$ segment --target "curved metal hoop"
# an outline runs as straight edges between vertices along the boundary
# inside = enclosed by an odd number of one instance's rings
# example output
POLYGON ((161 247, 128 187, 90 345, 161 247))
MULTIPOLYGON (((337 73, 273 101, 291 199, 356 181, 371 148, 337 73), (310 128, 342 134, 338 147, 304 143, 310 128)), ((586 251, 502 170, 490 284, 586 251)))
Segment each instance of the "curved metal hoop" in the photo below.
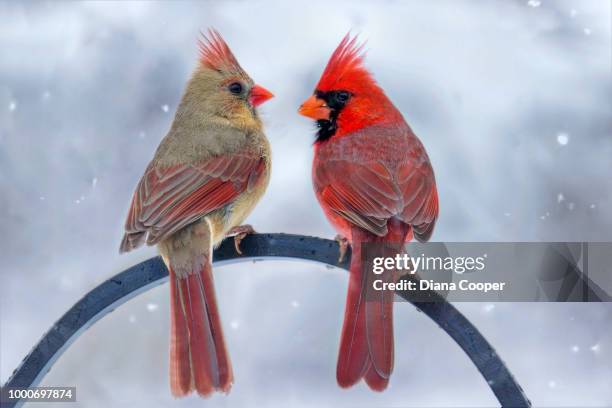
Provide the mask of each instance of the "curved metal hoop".
MULTIPOLYGON (((55 362, 80 334, 117 307, 140 294, 167 281, 168 273, 160 257, 155 257, 134 266, 116 275, 90 291, 59 319, 25 358, 2 388, 24 388, 37 386, 55 362)), ((531 403, 504 363, 480 332, 453 306, 432 292, 431 299, 436 298, 436 302, 417 302, 413 304, 439 325, 463 350, 476 366, 503 407, 530 407, 531 403)), ((255 259, 278 258, 309 260, 341 268, 348 269, 350 252, 342 263, 338 263, 338 244, 334 241, 312 237, 284 234, 254 234, 246 237, 241 244, 243 255, 236 254, 232 240, 226 240, 214 253, 214 263, 218 265, 255 259)), ((22 405, 24 401, 15 401, 1 405, 8 408, 22 405)))

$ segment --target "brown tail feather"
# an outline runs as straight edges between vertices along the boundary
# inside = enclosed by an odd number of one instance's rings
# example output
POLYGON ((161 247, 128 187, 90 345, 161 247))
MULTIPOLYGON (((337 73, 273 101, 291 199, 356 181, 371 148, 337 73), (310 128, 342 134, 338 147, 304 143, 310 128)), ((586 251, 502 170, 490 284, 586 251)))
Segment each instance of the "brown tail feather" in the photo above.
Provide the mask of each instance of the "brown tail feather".
POLYGON ((221 324, 215 298, 211 266, 207 259, 202 262, 194 262, 194 272, 180 278, 170 269, 172 318, 170 361, 170 378, 172 394, 178 397, 184 396, 195 390, 200 396, 208 396, 214 391, 229 392, 233 381, 232 368, 224 341, 221 324))

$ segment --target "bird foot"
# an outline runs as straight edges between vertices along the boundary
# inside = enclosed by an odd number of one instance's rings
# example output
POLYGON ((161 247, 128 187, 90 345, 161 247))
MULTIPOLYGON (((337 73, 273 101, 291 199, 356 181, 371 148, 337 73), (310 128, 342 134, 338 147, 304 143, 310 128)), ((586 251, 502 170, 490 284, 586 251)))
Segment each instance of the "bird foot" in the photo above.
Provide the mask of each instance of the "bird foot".
POLYGON ((344 259, 348 248, 349 248, 350 244, 347 238, 342 236, 338 234, 334 239, 339 245, 339 257, 338 261, 339 263, 343 262, 344 259))
POLYGON ((236 252, 240 255, 242 255, 242 252, 240 248, 240 243, 247 235, 255 233, 254 228, 248 224, 237 226, 233 228, 228 232, 227 237, 234 237, 234 243, 236 252))

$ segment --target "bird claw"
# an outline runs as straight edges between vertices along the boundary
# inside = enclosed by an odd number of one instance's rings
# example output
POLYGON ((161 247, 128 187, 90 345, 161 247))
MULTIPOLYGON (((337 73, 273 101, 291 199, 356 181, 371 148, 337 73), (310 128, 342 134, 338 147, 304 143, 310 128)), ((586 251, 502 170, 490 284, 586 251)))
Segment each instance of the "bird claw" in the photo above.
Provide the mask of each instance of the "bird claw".
POLYGON ((339 256, 338 263, 342 263, 345 257, 348 248, 349 248, 350 244, 347 238, 340 235, 335 235, 337 236, 333 239, 339 244, 339 256))
POLYGON ((240 255, 243 254, 240 248, 240 243, 247 235, 255 233, 255 231, 251 225, 247 224, 235 227, 230 230, 227 235, 229 237, 234 236, 234 244, 236 252, 240 255))

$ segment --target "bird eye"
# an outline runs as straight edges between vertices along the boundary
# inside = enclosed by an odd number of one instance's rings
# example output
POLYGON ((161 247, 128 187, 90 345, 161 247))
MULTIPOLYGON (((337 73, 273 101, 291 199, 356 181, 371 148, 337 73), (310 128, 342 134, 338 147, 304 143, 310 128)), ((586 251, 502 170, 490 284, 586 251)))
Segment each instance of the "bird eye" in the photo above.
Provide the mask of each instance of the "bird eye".
POLYGON ((228 87, 229 90, 232 94, 239 95, 242 93, 243 88, 241 83, 237 82, 232 82, 228 87))
POLYGON ((339 91, 336 96, 336 98, 339 102, 343 103, 347 102, 350 96, 349 92, 345 91, 339 91))

